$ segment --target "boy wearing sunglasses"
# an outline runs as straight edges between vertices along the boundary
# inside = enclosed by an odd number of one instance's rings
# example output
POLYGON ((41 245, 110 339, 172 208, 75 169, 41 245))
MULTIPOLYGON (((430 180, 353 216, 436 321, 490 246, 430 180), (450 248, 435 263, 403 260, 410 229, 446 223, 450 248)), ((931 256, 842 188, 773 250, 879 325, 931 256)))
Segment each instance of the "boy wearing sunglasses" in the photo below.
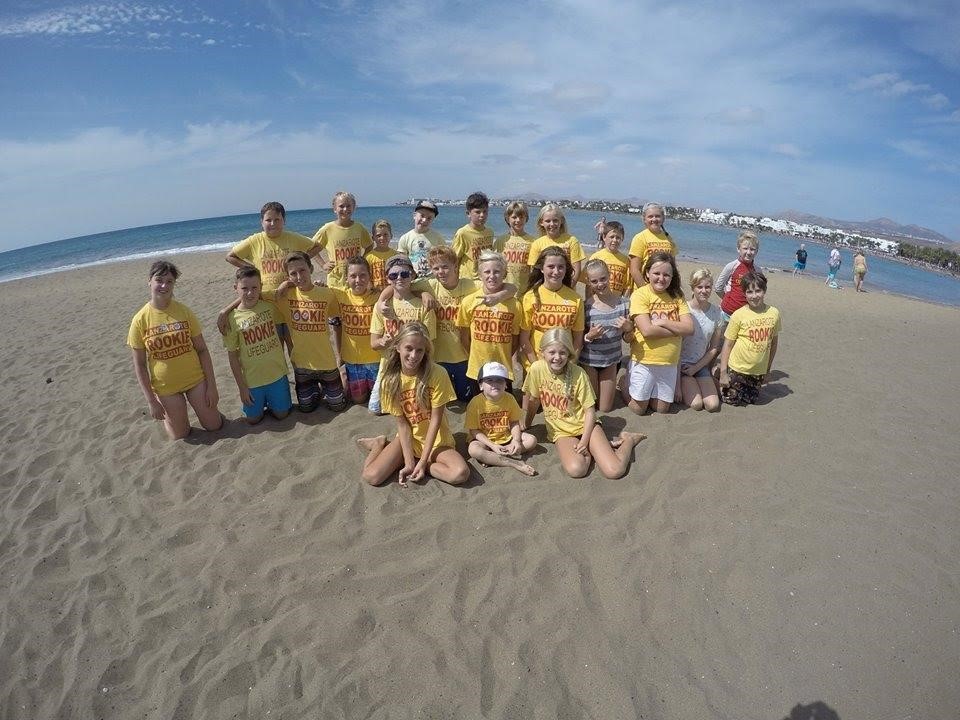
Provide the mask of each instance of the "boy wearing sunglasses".
MULTIPOLYGON (((393 288, 393 296, 386 301, 388 306, 385 312, 378 305, 373 314, 370 329, 370 343, 372 348, 380 351, 383 356, 386 349, 403 326, 412 321, 421 322, 427 329, 431 342, 436 339, 436 317, 434 311, 425 307, 420 297, 413 293, 411 287, 416 277, 411 260, 405 255, 396 255, 386 262, 386 278, 389 287, 393 288)), ((371 393, 368 408, 374 414, 381 414, 379 392, 383 363, 381 360, 380 371, 371 393)))

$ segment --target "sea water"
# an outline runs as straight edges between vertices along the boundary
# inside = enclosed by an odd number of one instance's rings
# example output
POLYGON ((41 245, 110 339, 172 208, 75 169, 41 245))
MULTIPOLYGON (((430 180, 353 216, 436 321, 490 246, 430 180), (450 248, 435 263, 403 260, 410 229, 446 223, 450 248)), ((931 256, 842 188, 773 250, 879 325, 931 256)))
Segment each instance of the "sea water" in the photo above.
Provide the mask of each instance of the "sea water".
MULTIPOLYGON (((193 220, 121 230, 63 240, 0 253, 0 282, 119 261, 142 259, 145 265, 154 258, 209 251, 226 252, 243 238, 260 230, 259 214, 252 214, 193 220)), ((866 286, 869 291, 882 291, 960 307, 960 279, 873 255, 869 255, 866 286)), ((680 259, 721 265, 736 258, 736 227, 667 220, 666 226, 680 249, 680 259)), ((757 261, 758 266, 791 272, 800 239, 760 232, 761 243, 757 261)), ((393 227, 395 241, 412 226, 412 207, 408 206, 360 207, 353 217, 369 228, 378 219, 386 219, 393 227)), ((565 210, 568 231, 579 238, 588 256, 595 248, 596 236, 594 228, 600 214, 590 211, 565 210)), ((322 224, 334 219, 329 209, 287 211, 286 228, 311 237, 322 224)), ((442 206, 433 226, 449 240, 466 219, 463 206, 442 206)), ((826 278, 828 247, 807 242, 808 259, 806 274, 826 278)), ((627 253, 631 237, 643 227, 639 214, 607 213, 606 219, 620 221, 628 232, 622 250, 627 253)), ((852 251, 842 249, 843 264, 839 276, 842 285, 852 289, 852 251)), ((488 223, 497 236, 506 231, 501 207, 492 207, 488 223)), ((533 216, 527 226, 528 233, 537 236, 534 207, 533 216)), ((225 276, 233 271, 225 265, 225 276)), ((189 265, 185 257, 179 264, 189 265)))

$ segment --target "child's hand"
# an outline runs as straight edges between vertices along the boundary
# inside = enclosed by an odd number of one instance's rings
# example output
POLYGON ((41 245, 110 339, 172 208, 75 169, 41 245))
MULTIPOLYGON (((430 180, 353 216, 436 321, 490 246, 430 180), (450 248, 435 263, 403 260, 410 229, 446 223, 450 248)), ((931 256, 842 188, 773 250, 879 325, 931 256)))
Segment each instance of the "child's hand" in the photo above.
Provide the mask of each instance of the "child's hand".
POLYGON ((376 303, 376 308, 383 318, 391 320, 398 320, 393 308, 392 303, 389 303, 380 301, 376 303))
POLYGON ((221 335, 225 336, 229 327, 229 316, 232 310, 225 310, 218 313, 217 320, 217 328, 221 335))
POLYGON ((605 330, 604 326, 596 324, 592 324, 590 328, 584 336, 584 340, 594 341, 600 338, 605 334, 605 330))
POLYGON ((719 383, 722 388, 729 387, 730 383, 730 378, 728 372, 722 371, 719 377, 719 383))
POLYGON ((254 401, 252 396, 248 388, 240 389, 239 394, 242 404, 248 407, 253 405, 254 401))
POLYGON ((398 484, 403 487, 407 487, 408 482, 415 482, 422 478, 424 474, 424 469, 419 461, 417 464, 412 467, 406 464, 400 470, 398 474, 398 484))
POLYGON ((502 454, 510 456, 519 455, 522 448, 521 444, 515 440, 510 440, 512 441, 505 446, 502 446, 503 452, 502 454))
POLYGON ((285 280, 278 285, 275 292, 275 296, 280 299, 283 299, 288 291, 294 287, 295 287, 295 283, 289 280, 285 280))
POLYGON ((682 363, 680 366, 680 370, 683 375, 690 376, 694 374, 691 370, 693 366, 688 363, 682 363))
POLYGON ((584 443, 583 437, 582 436, 574 447, 574 451, 579 454, 583 456, 588 456, 589 453, 588 448, 588 443, 584 443))
POLYGON ((328 273, 332 271, 336 266, 335 262, 332 260, 330 260, 324 263, 322 267, 323 267, 324 271, 328 273))
POLYGON ((618 332, 622 334, 629 331, 633 329, 633 324, 631 320, 627 317, 619 316, 614 322, 614 326, 618 332))
POLYGON ((436 298, 431 293, 425 292, 421 294, 421 302, 424 309, 428 311, 435 311, 439 310, 440 306, 436 298))
POLYGON ((208 381, 206 385, 205 400, 206 407, 213 409, 217 407, 219 400, 219 396, 217 388, 210 383, 208 381))
POLYGON ((166 416, 165 409, 156 396, 153 396, 149 401, 149 406, 152 418, 159 421, 164 420, 166 416))

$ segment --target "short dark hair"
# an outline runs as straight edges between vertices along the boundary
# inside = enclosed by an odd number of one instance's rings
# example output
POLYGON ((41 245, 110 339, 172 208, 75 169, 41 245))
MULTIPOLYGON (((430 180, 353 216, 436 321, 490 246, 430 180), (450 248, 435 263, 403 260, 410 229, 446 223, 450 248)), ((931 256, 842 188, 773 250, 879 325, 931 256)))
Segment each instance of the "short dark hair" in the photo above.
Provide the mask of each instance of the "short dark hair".
POLYGON ((260 216, 262 220, 266 213, 272 210, 278 212, 285 221, 285 208, 280 202, 272 201, 263 205, 260 211, 260 216))
POLYGON ((348 259, 346 264, 348 268, 351 266, 360 266, 365 267, 369 275, 370 271, 370 265, 366 258, 360 255, 356 255, 348 259))
POLYGON ((745 292, 750 286, 754 285, 760 288, 766 293, 767 287, 767 278, 763 273, 757 270, 752 270, 743 274, 739 279, 740 288, 745 292))
POLYGON ((172 262, 165 260, 156 260, 150 267, 148 278, 152 278, 159 275, 171 274, 176 279, 180 277, 180 272, 176 266, 172 262))
POLYGON ((244 278, 251 277, 255 277, 261 280, 261 275, 260 270, 255 267, 249 265, 245 265, 242 267, 238 268, 235 274, 235 280, 238 281, 244 278))
POLYGON ((474 192, 469 195, 466 200, 466 209, 469 211, 475 209, 488 209, 490 204, 489 199, 483 192, 474 192))
POLYGON ((295 261, 300 261, 306 264, 311 272, 313 271, 313 264, 309 256, 304 251, 293 251, 288 253, 284 259, 284 268, 287 268, 290 262, 295 261))

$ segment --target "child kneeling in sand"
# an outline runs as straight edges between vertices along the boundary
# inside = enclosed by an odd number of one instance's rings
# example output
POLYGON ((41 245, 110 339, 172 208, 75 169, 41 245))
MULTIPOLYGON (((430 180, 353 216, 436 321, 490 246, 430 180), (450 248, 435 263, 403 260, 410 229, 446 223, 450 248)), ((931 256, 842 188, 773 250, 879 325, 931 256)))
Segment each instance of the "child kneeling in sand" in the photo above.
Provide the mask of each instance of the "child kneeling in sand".
POLYGON ((180 274, 174 263, 160 260, 153 263, 149 271, 150 299, 132 319, 126 344, 131 347, 135 373, 154 419, 163 422, 170 439, 185 438, 191 430, 187 413, 187 402, 191 404, 203 428, 211 431, 220 429, 224 419, 218 408, 219 398, 210 355, 202 335, 200 324, 193 312, 173 298, 174 285, 180 274))
POLYGON ((241 304, 229 314, 227 331, 223 343, 228 352, 230 366, 237 384, 245 418, 250 425, 261 421, 267 409, 278 419, 286 417, 293 408, 287 376, 287 366, 278 329, 284 322, 276 305, 262 299, 260 272, 254 267, 244 267, 237 270, 235 287, 241 304))
POLYGON ((764 304, 768 280, 760 271, 750 271, 740 278, 741 289, 746 297, 747 305, 733 312, 724 334, 724 342, 720 359, 720 383, 723 402, 733 405, 746 405, 756 403, 760 390, 770 371, 778 346, 778 337, 781 327, 780 313, 778 309, 764 304))
POLYGON ((432 361, 432 344, 427 326, 417 321, 411 321, 399 329, 386 351, 380 378, 380 401, 384 411, 397 417, 397 435, 388 443, 384 436, 361 438, 356 443, 369 452, 362 465, 362 478, 372 485, 380 485, 397 470, 399 485, 406 486, 409 481, 418 481, 428 474, 452 485, 462 484, 469 478, 469 467, 455 448, 455 442, 447 422, 444 405, 455 398, 451 382, 444 369, 432 361))
POLYGON ((536 475, 536 469, 521 460, 522 453, 531 451, 538 443, 532 434, 522 432, 520 428, 521 410, 515 398, 506 390, 510 376, 506 366, 499 362, 488 362, 481 366, 478 378, 481 393, 470 400, 466 410, 465 428, 471 440, 468 449, 469 456, 488 466, 511 467, 526 475, 536 475))
POLYGON ((598 468, 605 477, 612 479, 623 477, 630 465, 632 449, 647 436, 639 433, 622 432, 619 438, 609 441, 602 429, 596 429, 595 397, 588 378, 584 370, 571 361, 574 355, 573 338, 566 328, 552 328, 543 334, 540 344, 540 359, 531 364, 524 382, 524 415, 522 429, 528 429, 541 403, 549 440, 555 443, 564 470, 573 478, 584 477, 589 472, 591 459, 596 459, 598 468))

